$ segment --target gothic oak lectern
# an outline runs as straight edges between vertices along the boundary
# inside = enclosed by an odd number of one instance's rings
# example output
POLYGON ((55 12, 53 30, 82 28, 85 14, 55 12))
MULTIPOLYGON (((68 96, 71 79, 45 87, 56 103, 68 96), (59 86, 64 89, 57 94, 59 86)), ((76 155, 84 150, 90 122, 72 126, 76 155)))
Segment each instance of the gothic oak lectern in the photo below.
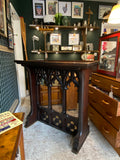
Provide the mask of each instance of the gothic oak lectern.
POLYGON ((73 147, 72 150, 74 153, 78 153, 87 136, 89 132, 88 119, 88 90, 89 78, 89 74, 92 70, 96 70, 98 61, 91 62, 83 61, 58 61, 38 60, 34 60, 22 61, 16 60, 15 62, 19 64, 20 64, 26 68, 29 74, 30 89, 31 109, 30 113, 27 117, 26 125, 25 126, 27 127, 34 123, 34 122, 38 120, 43 122, 51 126, 61 130, 70 134, 74 135, 73 147), (79 105, 78 110, 78 117, 74 117, 67 114, 66 113, 66 93, 67 87, 72 81, 78 89, 78 101, 79 105), (52 109, 51 96, 51 87, 55 80, 57 80, 61 86, 62 90, 62 111, 63 112, 59 113, 52 109), (40 95, 40 84, 42 80, 44 80, 48 88, 48 106, 47 108, 40 105, 39 99, 40 95))

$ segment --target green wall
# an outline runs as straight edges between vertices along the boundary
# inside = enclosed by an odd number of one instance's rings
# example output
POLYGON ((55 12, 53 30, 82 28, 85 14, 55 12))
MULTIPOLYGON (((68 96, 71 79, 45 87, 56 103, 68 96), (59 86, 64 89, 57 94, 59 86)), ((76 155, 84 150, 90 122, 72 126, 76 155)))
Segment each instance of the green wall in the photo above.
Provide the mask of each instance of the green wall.
MULTIPOLYGON (((15 102, 19 102, 18 88, 17 83, 17 78, 15 65, 14 61, 15 57, 14 58, 14 53, 12 53, 8 51, 2 51, 2 48, 0 51, 0 113, 4 112, 9 110, 14 103, 15 102)), ((8 40, 7 38, 0 35, 0 46, 3 46, 7 48, 8 46, 8 40)))
MULTIPOLYGON (((44 54, 39 54, 41 55, 31 53, 32 47, 33 46, 32 41, 32 37, 34 34, 40 37, 40 42, 35 42, 36 44, 36 48, 38 48, 40 46, 41 49, 44 49, 44 45, 43 34, 33 29, 31 29, 29 28, 29 24, 32 24, 33 18, 32 1, 33 0, 16 0, 11 0, 12 3, 19 15, 20 16, 24 17, 24 20, 26 24, 27 43, 27 47, 28 55, 29 59, 39 59, 44 58, 44 54)), ((72 25, 75 23, 80 21, 81 22, 85 20, 87 20, 87 16, 85 13, 86 11, 87 13, 89 6, 92 11, 93 11, 93 15, 91 17, 91 24, 92 22, 92 25, 95 20, 97 24, 100 28, 102 20, 98 19, 98 13, 99 5, 115 5, 112 3, 97 2, 85 1, 86 0, 81 1, 75 0, 75 2, 84 2, 84 16, 83 19, 72 19, 71 17, 71 23, 72 25)), ((80 54, 65 54, 67 53, 61 54, 53 54, 53 53, 48 55, 48 59, 53 60, 76 60, 80 59, 80 54)), ((93 43, 94 45, 94 50, 98 50, 99 44, 100 29, 93 32, 90 32, 89 30, 87 37, 87 42, 89 43, 93 43)), ((64 40, 64 44, 67 43, 65 38, 64 40)), ((74 2, 70 0, 69 0, 69 2, 74 2)), ((66 35, 63 33, 62 31, 62 35, 66 35)), ((67 34, 66 37, 68 36, 67 34)), ((64 0, 60 0, 62 1, 64 0)))

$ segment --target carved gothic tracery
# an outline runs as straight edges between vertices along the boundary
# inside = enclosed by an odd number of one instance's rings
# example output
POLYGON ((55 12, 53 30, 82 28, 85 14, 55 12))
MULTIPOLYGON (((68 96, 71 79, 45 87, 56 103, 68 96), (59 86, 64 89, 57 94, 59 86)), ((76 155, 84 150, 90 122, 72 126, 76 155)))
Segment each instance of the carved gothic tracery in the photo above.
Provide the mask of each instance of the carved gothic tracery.
POLYGON ((78 86, 79 88, 79 84, 78 79, 79 81, 78 73, 74 71, 69 72, 71 71, 59 70, 55 70, 47 69, 41 68, 43 69, 35 69, 36 77, 37 84, 40 84, 44 79, 44 82, 47 86, 52 87, 52 86, 55 82, 55 80, 57 80, 59 84, 60 84, 62 88, 66 90, 67 88, 68 90, 68 85, 69 87, 71 82, 73 82, 77 88, 78 86))

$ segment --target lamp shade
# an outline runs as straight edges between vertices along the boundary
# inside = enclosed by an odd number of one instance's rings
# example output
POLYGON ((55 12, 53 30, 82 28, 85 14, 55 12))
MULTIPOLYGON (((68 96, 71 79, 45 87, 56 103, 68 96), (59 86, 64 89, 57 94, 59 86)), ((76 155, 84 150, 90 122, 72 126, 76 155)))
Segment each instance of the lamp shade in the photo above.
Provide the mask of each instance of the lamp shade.
POLYGON ((108 19, 108 23, 113 24, 120 24, 120 1, 118 1, 118 4, 113 6, 112 10, 111 11, 110 15, 108 19))

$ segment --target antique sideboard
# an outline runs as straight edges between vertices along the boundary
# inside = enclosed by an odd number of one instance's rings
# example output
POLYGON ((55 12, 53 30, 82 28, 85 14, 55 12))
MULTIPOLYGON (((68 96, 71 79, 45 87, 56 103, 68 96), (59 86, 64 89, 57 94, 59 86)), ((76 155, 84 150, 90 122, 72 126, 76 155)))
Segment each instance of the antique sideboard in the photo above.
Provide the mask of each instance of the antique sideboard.
POLYGON ((92 62, 82 61, 58 61, 38 60, 34 60, 22 61, 16 60, 15 62, 19 64, 20 64, 26 68, 29 74, 30 92, 31 106, 31 110, 28 116, 27 117, 26 125, 25 126, 27 127, 31 125, 36 121, 38 120, 43 122, 51 126, 56 128, 73 135, 74 137, 73 146, 72 150, 74 153, 78 153, 87 136, 89 132, 88 119, 88 92, 89 76, 90 72, 97 69, 97 61, 92 62), (79 105, 78 110, 78 117, 71 116, 66 113, 66 91, 68 86, 72 81, 78 89, 78 101, 79 105), (62 112, 60 113, 54 110, 53 111, 51 100, 51 87, 56 79, 59 83, 61 87, 62 91, 62 112), (44 78, 45 83, 48 88, 48 107, 43 107, 40 102, 40 88, 41 82, 44 78))

